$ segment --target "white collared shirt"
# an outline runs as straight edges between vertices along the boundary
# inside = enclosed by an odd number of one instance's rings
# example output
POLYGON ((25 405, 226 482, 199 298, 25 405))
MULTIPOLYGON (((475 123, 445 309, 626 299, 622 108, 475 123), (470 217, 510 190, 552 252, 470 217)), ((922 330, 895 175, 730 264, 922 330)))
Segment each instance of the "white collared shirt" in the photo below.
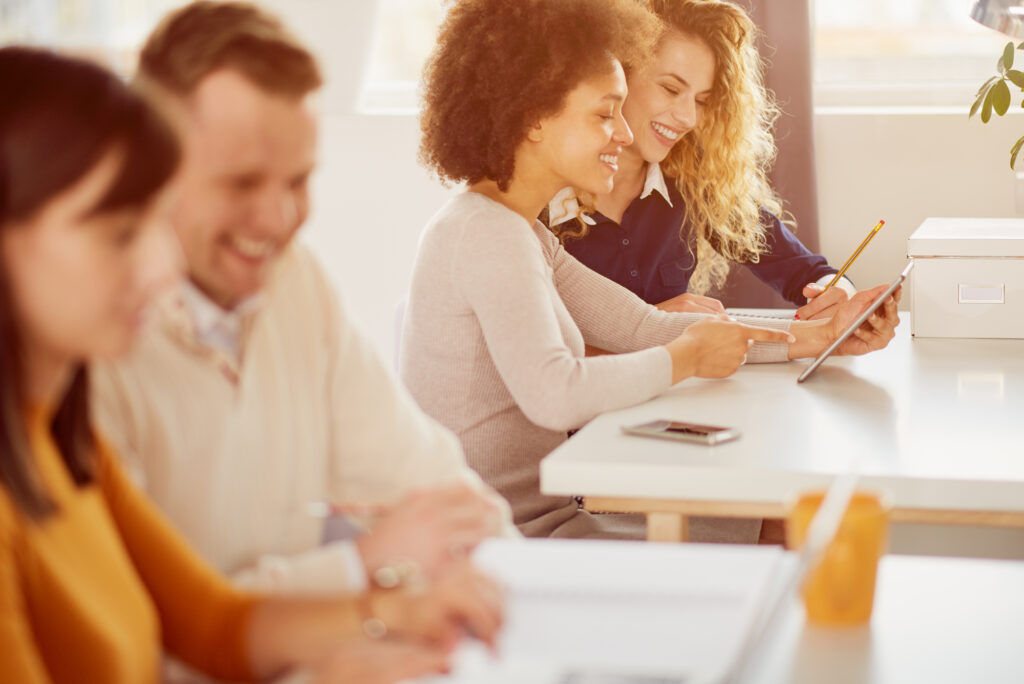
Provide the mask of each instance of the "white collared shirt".
MULTIPOLYGON (((582 212, 575 189, 569 186, 558 192, 549 204, 549 225, 553 227, 573 219, 579 218, 588 225, 595 225, 595 221, 582 212)), ((656 190, 670 206, 674 206, 672 202, 664 175, 659 164, 648 164, 643 190, 638 199, 644 199, 656 190)))
POLYGON ((240 355, 241 334, 242 324, 245 317, 259 308, 261 297, 259 293, 244 300, 232 310, 226 310, 214 302, 190 280, 186 280, 181 289, 182 297, 194 326, 195 339, 203 345, 222 352, 237 363, 240 355))

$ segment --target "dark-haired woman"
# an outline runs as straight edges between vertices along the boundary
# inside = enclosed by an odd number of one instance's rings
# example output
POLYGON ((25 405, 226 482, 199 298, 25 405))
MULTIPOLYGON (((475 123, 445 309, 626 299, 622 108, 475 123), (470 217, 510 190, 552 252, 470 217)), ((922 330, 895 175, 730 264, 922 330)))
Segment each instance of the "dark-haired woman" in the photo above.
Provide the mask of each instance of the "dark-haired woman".
MULTIPOLYGON (((744 361, 778 361, 816 354, 882 290, 867 291, 830 320, 812 323, 777 322, 781 330, 770 330, 720 318, 662 312, 571 258, 537 217, 556 194, 568 185, 598 196, 611 191, 620 151, 633 141, 621 111, 627 92, 622 62, 636 64, 652 53, 661 28, 656 18, 632 0, 460 0, 452 5, 425 73, 422 158, 443 180, 468 182, 468 190, 455 196, 431 221, 421 239, 403 331, 402 376, 423 409, 459 435, 470 464, 511 503, 517 525, 529 536, 613 536, 638 534, 613 516, 589 516, 569 497, 545 497, 539 492, 538 461, 596 414, 645 401, 687 377, 727 377, 744 361), (614 352, 607 356, 584 358, 584 343, 614 352)), ((863 353, 887 345, 897 319, 894 301, 843 349, 844 354, 863 353)))
POLYGON ((116 460, 90 426, 85 360, 123 353, 131 346, 150 298, 179 274, 173 239, 163 219, 169 199, 163 189, 179 162, 178 144, 169 128, 146 103, 103 69, 42 51, 0 48, 0 681, 33 684, 48 682, 156 682, 161 646, 206 674, 231 680, 267 678, 295 666, 313 667, 326 681, 390 682, 439 669, 464 625, 492 640, 499 619, 494 586, 465 566, 418 597, 376 590, 357 598, 273 599, 240 594, 201 562, 119 470, 116 460), (409 641, 369 643, 362 635, 367 624, 379 633, 385 626, 409 641))

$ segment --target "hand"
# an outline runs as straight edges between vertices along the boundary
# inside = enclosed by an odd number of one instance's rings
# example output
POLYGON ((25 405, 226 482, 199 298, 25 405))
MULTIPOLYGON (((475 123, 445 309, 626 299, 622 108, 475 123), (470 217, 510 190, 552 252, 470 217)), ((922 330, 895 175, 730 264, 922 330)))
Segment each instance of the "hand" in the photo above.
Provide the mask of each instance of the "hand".
POLYGON ((803 288, 803 294, 810 301, 806 305, 797 309, 796 318, 803 321, 818 319, 827 319, 835 316, 841 305, 848 301, 849 297, 846 291, 840 287, 834 286, 825 291, 823 286, 811 282, 803 288))
POLYGON ((447 672, 449 668, 448 653, 443 650, 423 644, 404 642, 396 640, 371 640, 363 638, 356 638, 340 644, 313 673, 314 684, 346 684, 354 682, 361 684, 392 684, 431 674, 447 672))
MULTIPOLYGON (((897 306, 902 294, 901 286, 880 308, 837 349, 839 355, 861 355, 886 347, 895 335, 895 329, 899 322, 897 306)), ((843 305, 829 323, 831 340, 835 339, 887 289, 888 285, 880 285, 874 288, 860 292, 843 305)))
MULTIPOLYGON (((465 484, 461 483, 412 493, 394 506, 374 508, 377 516, 370 530, 355 541, 369 575, 381 567, 400 562, 414 562, 428 578, 436 576, 446 565, 468 553, 486 537, 500 534, 501 518, 499 506, 480 491, 465 484)), ((365 512, 366 507, 342 506, 340 511, 365 512)))
POLYGON ((427 590, 417 593, 402 591, 375 592, 371 602, 374 614, 388 626, 389 631, 404 637, 425 641, 443 649, 452 649, 465 634, 475 636, 494 648, 502 620, 503 592, 494 581, 474 569, 467 559, 451 565, 427 590))
POLYGON ((713 318, 708 318, 689 326, 681 336, 666 346, 673 360, 673 384, 687 377, 721 378, 730 375, 745 361, 747 352, 755 341, 772 342, 792 342, 796 339, 786 331, 775 330, 745 325, 730 320, 724 314, 713 318))
POLYGON ((713 314, 724 313, 725 309, 720 301, 709 297, 689 293, 685 293, 656 305, 659 310, 670 312, 697 313, 713 314))

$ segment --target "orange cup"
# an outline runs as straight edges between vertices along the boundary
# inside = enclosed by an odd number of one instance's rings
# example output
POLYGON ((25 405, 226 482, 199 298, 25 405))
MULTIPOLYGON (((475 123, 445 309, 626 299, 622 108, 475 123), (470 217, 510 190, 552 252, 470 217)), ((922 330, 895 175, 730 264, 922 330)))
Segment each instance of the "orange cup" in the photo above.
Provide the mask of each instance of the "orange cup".
MULTIPOLYGON (((867 492, 857 492, 853 496, 836 535, 818 565, 812 570, 805 583, 803 593, 807 616, 811 622, 826 625, 859 625, 869 622, 872 612, 878 563, 887 548, 890 506, 883 496, 867 492)), ((824 497, 824 491, 801 495, 790 508, 786 526, 787 545, 791 549, 798 549, 804 544, 808 528, 824 497)))

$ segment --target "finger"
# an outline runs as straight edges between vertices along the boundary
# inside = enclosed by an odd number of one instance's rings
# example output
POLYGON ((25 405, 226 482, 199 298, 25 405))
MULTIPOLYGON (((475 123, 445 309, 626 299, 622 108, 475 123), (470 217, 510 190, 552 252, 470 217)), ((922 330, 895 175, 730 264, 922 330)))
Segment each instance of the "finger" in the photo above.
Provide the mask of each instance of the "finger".
POLYGON ((502 621, 503 616, 502 612, 503 594, 495 583, 485 576, 475 573, 475 577, 469 585, 471 590, 460 594, 461 602, 460 606, 465 623, 469 633, 483 641, 493 648, 497 643, 497 637, 502 621))
MULTIPOLYGON (((376 681, 385 682, 394 682, 407 680, 430 674, 447 672, 450 668, 448 653, 443 650, 418 643, 402 642, 379 642, 388 648, 376 656, 372 666, 381 670, 376 681)), ((353 678, 348 681, 364 681, 353 678)))
POLYGON ((725 308, 721 301, 711 297, 695 295, 695 297, 700 305, 711 312, 720 313, 725 313, 725 308))
POLYGON ((348 503, 335 503, 329 504, 331 515, 348 515, 360 517, 381 517, 386 516, 392 513, 396 510, 397 506, 390 504, 386 504, 367 502, 352 502, 348 503))
POLYGON ((799 320, 810 320, 816 318, 827 317, 826 312, 847 301, 849 298, 846 292, 840 288, 832 288, 826 292, 820 293, 806 305, 797 310, 797 316, 799 320))
POLYGON ((744 325, 740 325, 748 340, 764 342, 781 342, 792 343, 796 341, 795 337, 787 331, 744 325))
POLYGON ((805 285, 802 291, 803 295, 809 299, 813 299, 821 294, 825 291, 824 287, 817 283, 810 283, 805 285))

